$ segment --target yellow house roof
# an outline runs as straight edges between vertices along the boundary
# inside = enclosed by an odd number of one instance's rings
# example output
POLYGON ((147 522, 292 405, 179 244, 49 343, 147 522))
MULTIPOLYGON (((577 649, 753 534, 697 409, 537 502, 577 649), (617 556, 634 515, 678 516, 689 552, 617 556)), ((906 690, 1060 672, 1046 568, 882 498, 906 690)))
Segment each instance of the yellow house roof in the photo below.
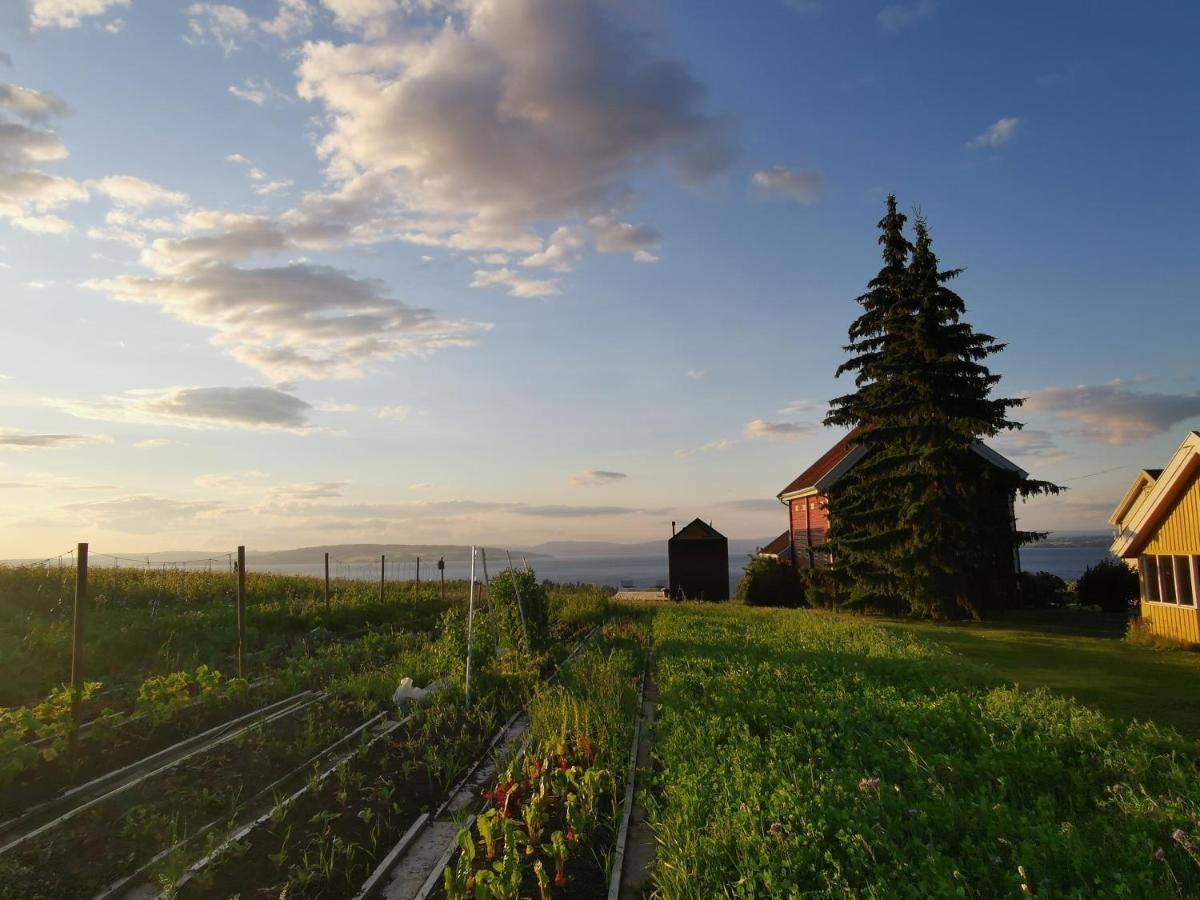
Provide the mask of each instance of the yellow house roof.
POLYGON ((1109 520, 1121 529, 1110 548, 1115 556, 1127 558, 1136 557, 1161 523, 1172 504, 1193 482, 1200 471, 1200 432, 1189 433, 1171 460, 1158 477, 1154 479, 1148 492, 1142 494, 1152 471, 1142 471, 1109 520))

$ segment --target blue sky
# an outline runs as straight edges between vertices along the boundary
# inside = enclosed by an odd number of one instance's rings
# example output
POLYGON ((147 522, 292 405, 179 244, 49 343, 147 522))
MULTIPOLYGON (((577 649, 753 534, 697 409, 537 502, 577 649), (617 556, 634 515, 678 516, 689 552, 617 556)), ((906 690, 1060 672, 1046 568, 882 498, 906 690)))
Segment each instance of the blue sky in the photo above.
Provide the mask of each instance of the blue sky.
POLYGON ((874 227, 888 191, 927 214, 944 265, 967 267, 958 285, 973 324, 1010 344, 994 364, 1007 394, 1028 397, 1025 433, 995 443, 1026 469, 1073 489, 1019 510, 1029 528, 1098 528, 1139 467, 1161 465, 1200 416, 1194 205, 1200 197, 1200 89, 1188 40, 1200 24, 1195 4, 1017 3, 772 1, 639 3, 627 0, 292 0, 229 4, 99 0, 35 0, 0 17, 0 288, 5 319, 0 385, 0 538, 7 556, 47 556, 80 539, 111 549, 293 545, 329 541, 484 541, 517 545, 559 538, 645 540, 667 535, 670 520, 702 515, 733 537, 769 537, 786 527, 775 493, 837 437, 819 426, 823 403, 846 388, 833 379, 857 294, 879 266, 874 227))

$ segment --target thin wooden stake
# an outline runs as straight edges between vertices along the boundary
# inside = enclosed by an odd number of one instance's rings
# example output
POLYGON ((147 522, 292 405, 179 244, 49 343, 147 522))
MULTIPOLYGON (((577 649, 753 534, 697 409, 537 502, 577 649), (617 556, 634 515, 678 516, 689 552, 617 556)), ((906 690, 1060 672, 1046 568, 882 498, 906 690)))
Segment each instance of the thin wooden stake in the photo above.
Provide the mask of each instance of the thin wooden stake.
POLYGON ((245 678, 245 661, 244 657, 245 643, 246 590, 245 583, 245 547, 240 545, 237 549, 237 622, 238 638, 237 661, 239 678, 245 678))
POLYGON ((329 555, 327 551, 324 555, 324 600, 325 610, 327 614, 330 612, 330 597, 329 584, 330 580, 329 571, 329 555))
POLYGON ((471 553, 469 599, 468 627, 465 684, 465 701, 469 706, 470 700, 470 687, 472 666, 473 630, 475 591, 475 548, 472 544, 471 553))
POLYGON ((379 600, 381 604, 384 602, 385 586, 385 574, 386 570, 385 555, 381 555, 380 581, 379 592, 379 600))
POLYGON ((441 602, 445 604, 445 589, 444 558, 440 558, 438 567, 440 576, 441 588, 441 602))
POLYGON ((420 580, 420 556, 416 556, 416 584, 419 590, 420 580))
POLYGON ((77 543, 76 560, 77 571, 74 610, 71 668, 71 680, 72 696, 71 703, 73 728, 71 734, 71 749, 74 749, 75 730, 79 724, 80 699, 83 680, 83 648, 86 608, 88 592, 88 543, 77 543))

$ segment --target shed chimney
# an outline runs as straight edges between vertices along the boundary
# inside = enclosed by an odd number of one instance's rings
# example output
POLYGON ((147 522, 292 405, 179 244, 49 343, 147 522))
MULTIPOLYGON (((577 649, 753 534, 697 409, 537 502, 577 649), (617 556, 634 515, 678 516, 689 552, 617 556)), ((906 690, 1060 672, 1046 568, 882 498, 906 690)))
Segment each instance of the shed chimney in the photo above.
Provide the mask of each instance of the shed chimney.
POLYGON ((674 537, 676 532, 676 522, 672 521, 671 525, 672 533, 672 537, 674 537))

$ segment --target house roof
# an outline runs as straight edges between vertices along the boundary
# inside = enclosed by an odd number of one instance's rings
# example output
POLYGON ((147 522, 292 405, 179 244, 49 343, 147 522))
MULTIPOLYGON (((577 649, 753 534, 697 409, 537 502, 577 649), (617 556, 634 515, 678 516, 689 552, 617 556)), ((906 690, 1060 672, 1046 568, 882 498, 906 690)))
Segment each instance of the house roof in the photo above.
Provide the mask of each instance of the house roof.
POLYGON ((703 522, 699 517, 679 529, 670 540, 711 540, 716 539, 725 540, 725 536, 713 528, 710 524, 703 522))
POLYGON ((856 448, 855 439, 864 430, 860 427, 848 433, 784 488, 777 496, 782 499, 789 495, 795 494, 816 488, 822 480, 847 460, 856 448))
MULTIPOLYGON (((1192 431, 1187 436, 1165 468, 1161 471, 1143 500, 1133 508, 1132 512, 1121 526, 1121 531, 1110 548, 1115 556, 1127 558, 1136 557, 1153 535, 1176 501, 1194 481, 1200 471, 1200 432, 1192 431)), ((1143 470, 1134 481, 1136 486, 1154 470, 1143 470)), ((1113 516, 1122 511, 1120 506, 1113 516)))
POLYGON ((1138 474, 1118 505, 1108 520, 1111 525, 1121 527, 1124 522, 1135 509, 1139 502, 1145 499, 1147 493, 1161 475, 1163 469, 1143 469, 1138 474))
MULTIPOLYGON (((823 494, 867 453, 867 449, 864 445, 856 443, 856 438, 865 429, 861 426, 848 433, 777 495, 780 500, 811 493, 823 494)), ((1023 478, 1027 476, 1027 472, 984 443, 977 441, 972 444, 972 449, 980 456, 996 467, 1016 472, 1023 478)))
POLYGON ((779 556, 786 550, 790 549, 791 544, 790 537, 790 532, 786 531, 760 549, 760 554, 764 555, 779 556))

